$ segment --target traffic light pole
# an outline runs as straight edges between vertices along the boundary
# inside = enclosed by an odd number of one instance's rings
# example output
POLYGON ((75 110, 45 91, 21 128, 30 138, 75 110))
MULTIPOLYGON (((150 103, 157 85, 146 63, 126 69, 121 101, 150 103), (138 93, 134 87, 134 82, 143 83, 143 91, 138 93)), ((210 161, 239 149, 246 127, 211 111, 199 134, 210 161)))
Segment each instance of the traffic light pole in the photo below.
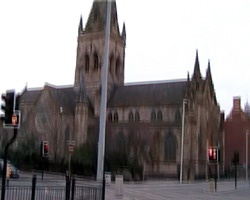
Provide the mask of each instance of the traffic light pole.
POLYGON ((217 175, 218 171, 217 173, 217 167, 218 163, 216 161, 215 166, 215 174, 214 178, 215 186, 215 193, 217 190, 217 179, 218 173, 217 175))
POLYGON ((2 187, 1 200, 4 200, 5 198, 5 194, 6 180, 6 176, 7 164, 7 160, 8 150, 10 146, 14 141, 16 138, 18 131, 18 129, 16 128, 14 128, 14 132, 13 136, 10 141, 9 141, 5 147, 4 156, 4 163, 2 177, 2 187))
POLYGON ((44 157, 42 155, 42 181, 44 178, 44 157))

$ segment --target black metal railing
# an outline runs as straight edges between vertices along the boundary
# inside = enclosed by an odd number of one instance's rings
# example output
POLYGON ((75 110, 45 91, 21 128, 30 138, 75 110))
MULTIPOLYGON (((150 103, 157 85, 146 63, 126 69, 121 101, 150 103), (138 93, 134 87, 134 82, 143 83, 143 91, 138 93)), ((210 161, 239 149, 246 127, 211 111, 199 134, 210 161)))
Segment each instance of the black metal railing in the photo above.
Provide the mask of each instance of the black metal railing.
POLYGON ((5 188, 5 199, 3 200, 101 200, 101 196, 102 192, 101 186, 84 186, 76 185, 76 183, 75 179, 69 180, 71 179, 66 178, 66 182, 65 186, 36 186, 36 177, 34 176, 32 180, 32 186, 9 186, 5 188))
POLYGON ((31 194, 32 192, 31 187, 25 186, 10 186, 12 187, 7 187, 5 191, 5 200, 24 200, 31 199, 31 194))

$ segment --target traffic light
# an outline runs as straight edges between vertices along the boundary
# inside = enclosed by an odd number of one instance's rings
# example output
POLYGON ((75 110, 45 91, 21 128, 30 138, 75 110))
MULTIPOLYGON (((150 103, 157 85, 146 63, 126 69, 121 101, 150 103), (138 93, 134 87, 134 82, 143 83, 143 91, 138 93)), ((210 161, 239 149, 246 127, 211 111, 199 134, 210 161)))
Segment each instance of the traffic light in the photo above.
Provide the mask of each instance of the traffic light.
POLYGON ((48 157, 49 148, 49 144, 48 141, 43 141, 43 145, 42 149, 43 147, 42 152, 42 156, 44 157, 48 157))
POLYGON ((19 108, 19 103, 20 95, 15 96, 15 92, 14 90, 10 90, 5 93, 7 94, 2 94, 1 97, 3 103, 1 106, 2 111, 3 109, 4 114, 0 116, 0 118, 3 122, 4 129, 5 128, 20 128, 20 124, 21 118, 20 120, 21 114, 19 108))
POLYGON ((217 162, 218 160, 218 148, 214 148, 210 147, 209 149, 208 147, 208 160, 211 162, 217 162))
POLYGON ((2 96, 1 97, 4 104, 1 105, 1 109, 3 110, 4 114, 1 118, 4 122, 4 126, 7 125, 7 126, 12 124, 12 116, 14 112, 15 108, 14 109, 15 103, 15 92, 13 91, 7 91, 6 94, 2 94, 2 96))

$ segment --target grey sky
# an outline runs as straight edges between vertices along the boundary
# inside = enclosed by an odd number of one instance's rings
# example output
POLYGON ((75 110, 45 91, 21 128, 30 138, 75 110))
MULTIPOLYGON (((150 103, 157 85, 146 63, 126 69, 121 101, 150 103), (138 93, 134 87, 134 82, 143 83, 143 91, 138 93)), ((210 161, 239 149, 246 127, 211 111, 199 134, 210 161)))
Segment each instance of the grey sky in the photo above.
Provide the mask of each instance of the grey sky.
MULTIPOLYGON (((208 59, 210 59, 212 74, 218 102, 227 115, 232 107, 232 96, 242 96, 242 107, 245 104, 249 90, 250 44, 250 1, 238 0, 177 0, 173 1, 161 0, 143 0, 131 1, 117 0, 118 19, 121 27, 124 21, 126 25, 127 35, 127 42, 125 66, 125 82, 162 80, 186 78, 188 71, 192 74, 194 65, 196 48, 199 50, 199 55, 201 70, 204 77, 207 67, 208 59)), ((21 0, 0 1, 0 92, 14 88, 18 91, 22 90, 27 82, 28 87, 42 87, 46 81, 55 85, 64 85, 73 84, 76 59, 77 31, 81 14, 85 25, 93 0, 74 0, 70 1, 62 0, 21 0)))

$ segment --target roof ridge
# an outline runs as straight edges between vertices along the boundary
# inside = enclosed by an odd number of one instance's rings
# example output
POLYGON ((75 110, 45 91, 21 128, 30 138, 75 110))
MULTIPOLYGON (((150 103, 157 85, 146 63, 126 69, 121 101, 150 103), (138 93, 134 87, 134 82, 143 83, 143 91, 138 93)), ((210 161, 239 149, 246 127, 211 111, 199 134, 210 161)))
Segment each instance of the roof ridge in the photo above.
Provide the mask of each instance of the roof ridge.
POLYGON ((146 85, 155 84, 170 83, 182 82, 186 82, 187 80, 187 78, 182 78, 184 79, 179 79, 163 80, 149 81, 135 82, 131 82, 125 83, 125 86, 138 85, 146 85))

